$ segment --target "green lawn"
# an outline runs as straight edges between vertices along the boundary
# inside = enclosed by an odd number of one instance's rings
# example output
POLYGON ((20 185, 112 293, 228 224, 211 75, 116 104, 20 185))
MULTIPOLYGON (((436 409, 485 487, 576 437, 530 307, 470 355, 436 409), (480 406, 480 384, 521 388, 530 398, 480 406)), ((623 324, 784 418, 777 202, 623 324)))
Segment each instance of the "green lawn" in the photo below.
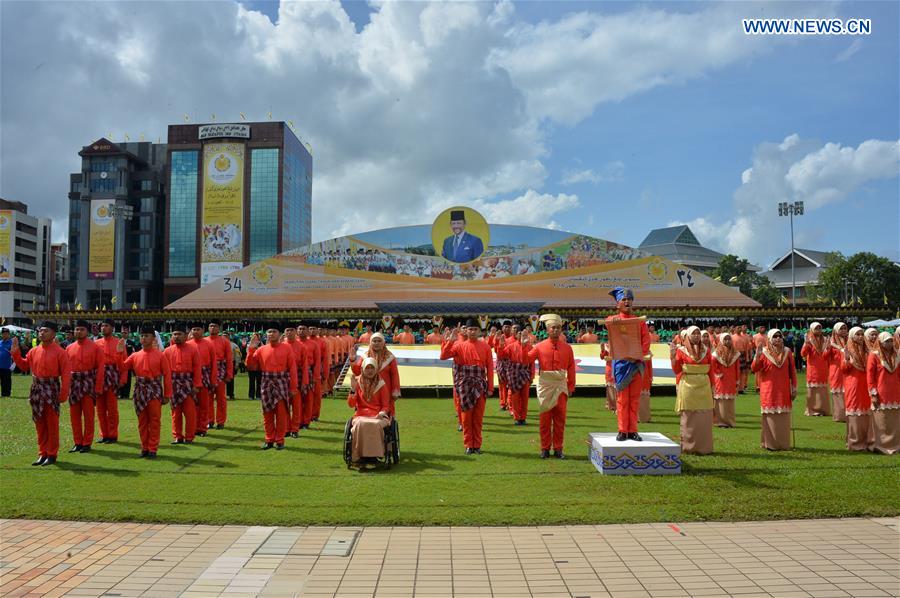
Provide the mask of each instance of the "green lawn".
MULTIPOLYGON (((490 401, 485 420, 483 455, 465 457, 450 399, 405 399, 397 406, 402 436, 402 463, 391 471, 349 472, 341 459, 342 428, 350 412, 343 400, 325 399, 322 420, 297 440, 288 439, 285 452, 259 451, 263 423, 258 402, 241 400, 229 403, 229 429, 213 432, 193 445, 169 446, 168 406, 164 408, 163 440, 157 461, 140 460, 136 420, 131 403, 120 401, 120 444, 108 446, 95 444, 93 453, 71 455, 64 452, 72 445, 67 406, 62 407, 60 461, 53 467, 33 468, 37 442, 26 397, 28 379, 15 375, 14 398, 0 400, 0 517, 232 524, 498 525, 768 519, 854 516, 891 516, 900 514, 900 460, 880 455, 849 453, 844 447, 844 426, 827 419, 795 415, 797 451, 771 454, 759 448, 758 396, 752 394, 738 399, 738 428, 715 431, 715 456, 686 456, 682 476, 601 476, 587 459, 586 435, 592 431, 615 431, 614 416, 603 408, 603 398, 572 398, 569 403, 565 461, 539 460, 536 418, 526 427, 513 427, 507 413, 498 411, 496 399, 490 401)), ((654 422, 642 428, 677 438, 679 424, 672 396, 653 399, 654 422)), ((237 396, 246 395, 246 377, 239 378, 237 396)))

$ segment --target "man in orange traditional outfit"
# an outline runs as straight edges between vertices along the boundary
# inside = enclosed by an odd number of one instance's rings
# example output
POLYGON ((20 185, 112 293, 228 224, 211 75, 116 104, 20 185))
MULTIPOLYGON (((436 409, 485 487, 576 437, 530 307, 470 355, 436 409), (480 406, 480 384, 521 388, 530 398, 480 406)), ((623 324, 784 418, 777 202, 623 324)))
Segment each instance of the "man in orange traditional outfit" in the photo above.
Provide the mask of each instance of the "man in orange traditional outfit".
POLYGON ((578 338, 578 343, 585 344, 597 344, 599 336, 595 332, 595 328, 594 324, 588 324, 586 328, 586 332, 578 338))
POLYGON ((514 425, 521 426, 527 423, 529 392, 535 371, 534 364, 535 359, 530 359, 528 354, 531 348, 526 336, 519 331, 519 327, 514 325, 510 328, 512 333, 508 338, 499 333, 499 338, 495 342, 498 358, 498 368, 502 358, 504 364, 507 389, 507 406, 514 419, 514 425))
POLYGON ((482 428, 486 397, 493 393, 493 355, 487 344, 479 339, 481 330, 476 320, 470 319, 466 322, 466 339, 458 340, 459 328, 453 331, 442 345, 440 359, 454 359, 453 375, 455 392, 459 398, 459 406, 466 455, 481 454, 482 438, 482 428))
POLYGON ((13 338, 10 354, 17 367, 26 372, 31 371, 32 377, 29 400, 38 438, 39 456, 32 466, 47 466, 56 463, 59 449, 59 405, 68 399, 70 380, 70 369, 66 352, 56 341, 57 324, 45 321, 38 330, 40 344, 28 351, 25 357, 21 357, 17 338, 13 338))
POLYGON ((194 323, 191 327, 191 338, 186 342, 198 351, 202 383, 197 398, 196 413, 195 436, 205 437, 213 408, 211 404, 218 385, 214 371, 216 366, 215 353, 215 348, 209 337, 204 337, 204 326, 200 323, 194 323))
POLYGON ((261 447, 264 451, 273 448, 281 451, 284 447, 284 437, 287 424, 287 406, 292 396, 298 392, 297 368, 294 351, 287 344, 280 342, 280 333, 277 328, 272 327, 267 330, 267 344, 261 347, 258 335, 254 334, 248 346, 247 360, 252 363, 258 363, 262 371, 261 394, 261 402, 264 416, 265 442, 261 447))
POLYGON ((404 345, 415 345, 415 338, 411 331, 410 325, 403 325, 403 331, 395 335, 392 340, 393 344, 404 345))
MULTIPOLYGON (((638 413, 643 385, 643 371, 645 367, 645 360, 650 354, 650 337, 646 322, 642 321, 639 326, 641 347, 644 358, 640 360, 628 359, 613 360, 612 367, 617 399, 616 411, 618 423, 617 441, 629 439, 638 441, 642 440, 638 433, 638 413)), ((634 297, 632 289, 617 287, 608 293, 616 300, 618 314, 606 318, 607 329, 617 320, 635 318, 632 312, 634 297)))
POLYGON ((540 408, 540 439, 541 445, 540 458, 545 459, 549 457, 551 445, 555 458, 565 459, 563 448, 568 398, 574 393, 576 377, 576 368, 573 350, 562 334, 562 319, 556 314, 545 314, 540 317, 547 329, 548 337, 529 350, 527 356, 532 363, 537 360, 540 370, 537 386, 537 391, 540 408))
POLYGON ((437 326, 433 326, 430 333, 425 340, 425 344, 432 345, 438 345, 442 344, 443 340, 443 336, 441 335, 437 326))
POLYGON ((173 389, 171 407, 173 444, 189 444, 193 443, 197 427, 196 421, 198 397, 203 384, 200 353, 195 344, 187 342, 186 325, 177 323, 172 332, 172 344, 162 352, 168 361, 171 371, 173 389))
MULTIPOLYGON (((135 410, 137 415, 142 449, 141 458, 155 459, 160 441, 161 419, 161 406, 172 398, 172 380, 169 362, 157 345, 155 329, 150 325, 142 325, 140 329, 140 341, 142 349, 133 353, 124 359, 120 368, 120 384, 124 384, 128 377, 128 371, 133 370, 136 379, 133 396, 135 410)), ((121 338, 117 346, 117 351, 124 356, 126 349, 125 340, 121 338)))
POLYGON ((69 453, 90 452, 94 434, 94 398, 103 391, 105 357, 103 351, 88 336, 90 325, 86 320, 78 320, 74 329, 75 340, 66 348, 71 374, 70 392, 68 398, 74 445, 69 453))
POLYGON ((300 429, 309 429, 313 416, 316 385, 321 376, 321 346, 317 341, 309 336, 310 322, 301 322, 297 327, 298 338, 306 350, 306 382, 302 383, 302 377, 298 379, 298 389, 301 394, 302 410, 300 429))
POLYGON ((285 330, 285 342, 293 350, 297 372, 298 384, 298 391, 293 393, 289 404, 290 418, 287 435, 293 438, 298 438, 300 428, 303 424, 304 402, 304 394, 301 390, 309 385, 309 365, 311 357, 307 352, 307 344, 299 340, 296 327, 288 326, 285 330))
POLYGON ((116 443, 118 439, 119 414, 118 409, 119 373, 120 362, 125 359, 117 350, 119 339, 114 336, 115 322, 109 319, 104 319, 101 325, 101 338, 94 341, 96 346, 100 349, 104 358, 102 391, 96 396, 96 413, 101 437, 98 443, 103 444, 109 444, 116 443))
POLYGON ((208 339, 214 349, 212 374, 215 385, 215 390, 210 397, 210 409, 208 416, 207 428, 224 429, 227 417, 227 406, 226 383, 234 377, 232 348, 229 340, 220 334, 220 321, 214 320, 208 325, 209 335, 208 339))
POLYGON ((319 333, 319 327, 310 323, 308 330, 311 341, 315 342, 319 348, 319 374, 316 379, 313 393, 311 417, 311 421, 315 422, 319 420, 324 387, 330 367, 330 357, 327 350, 327 345, 323 337, 319 333))

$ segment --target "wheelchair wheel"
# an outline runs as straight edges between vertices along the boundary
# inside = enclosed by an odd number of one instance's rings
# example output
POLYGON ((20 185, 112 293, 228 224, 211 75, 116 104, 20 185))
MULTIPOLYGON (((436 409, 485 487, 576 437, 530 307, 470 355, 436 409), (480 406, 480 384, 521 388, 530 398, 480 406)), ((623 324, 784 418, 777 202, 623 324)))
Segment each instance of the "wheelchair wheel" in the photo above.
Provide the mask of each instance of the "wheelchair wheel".
POLYGON ((392 435, 391 452, 391 459, 394 464, 399 464, 400 460, 400 447, 399 443, 400 441, 399 426, 396 419, 393 419, 391 426, 392 435))
POLYGON ((352 440, 351 438, 352 418, 350 418, 345 425, 344 435, 343 440, 344 440, 343 447, 343 458, 349 470, 351 466, 352 458, 352 440))

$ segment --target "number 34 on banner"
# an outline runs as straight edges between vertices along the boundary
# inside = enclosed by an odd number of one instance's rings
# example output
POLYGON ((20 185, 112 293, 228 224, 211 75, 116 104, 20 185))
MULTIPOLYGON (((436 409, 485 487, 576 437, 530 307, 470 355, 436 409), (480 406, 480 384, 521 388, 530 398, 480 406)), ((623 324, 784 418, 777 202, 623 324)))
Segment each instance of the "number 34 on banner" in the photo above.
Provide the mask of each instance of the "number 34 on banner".
POLYGON ((223 277, 224 285, 224 292, 238 291, 238 292, 242 291, 242 280, 239 278, 223 277))

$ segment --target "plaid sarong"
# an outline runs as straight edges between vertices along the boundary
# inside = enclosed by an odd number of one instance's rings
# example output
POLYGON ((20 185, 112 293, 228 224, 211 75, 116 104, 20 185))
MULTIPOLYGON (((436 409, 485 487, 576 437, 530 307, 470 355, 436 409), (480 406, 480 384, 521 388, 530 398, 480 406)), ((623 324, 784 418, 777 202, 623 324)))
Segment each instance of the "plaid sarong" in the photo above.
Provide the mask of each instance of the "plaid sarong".
POLYGON ((45 405, 50 405, 58 415, 61 408, 59 402, 60 384, 58 378, 47 378, 33 377, 30 391, 29 400, 32 411, 32 419, 36 422, 41 418, 45 405))
POLYGON ((509 359, 498 359, 496 361, 495 369, 499 382, 509 387, 509 378, 511 362, 509 359))
MULTIPOLYGON (((193 388, 193 374, 190 372, 172 372, 173 397, 171 403, 171 407, 173 411, 179 407, 191 395, 193 388)), ((197 401, 196 395, 192 398, 197 401)))
POLYGON ((104 377, 103 388, 104 392, 110 390, 117 391, 119 387, 120 372, 116 364, 106 364, 104 367, 104 377))
POLYGON ((269 372, 263 371, 261 379, 261 403, 264 412, 270 412, 275 410, 279 401, 284 401, 289 402, 290 398, 290 380, 288 372, 269 372))
POLYGON ((217 385, 225 380, 227 373, 227 364, 225 360, 216 360, 217 368, 217 385))
POLYGON ((211 392, 215 391, 216 386, 212 383, 211 370, 211 366, 201 366, 201 372, 202 386, 211 392))
POLYGON ((68 401, 70 405, 77 405, 85 395, 93 396, 96 382, 96 373, 93 369, 86 371, 82 371, 72 372, 71 379, 69 396, 68 401))
POLYGON ((309 366, 308 377, 309 382, 305 385, 302 384, 302 375, 298 374, 298 382, 301 387, 301 393, 306 394, 312 391, 315 386, 314 371, 314 366, 309 366))
POLYGON ((161 380, 158 378, 149 378, 136 376, 135 388, 133 398, 135 410, 138 415, 144 410, 151 400, 158 400, 162 401, 163 393, 161 380))
POLYGON ((486 369, 477 365, 458 365, 454 364, 453 371, 453 376, 454 388, 459 398, 461 411, 467 411, 474 407, 479 398, 486 396, 487 390, 486 369))
POLYGON ((526 385, 530 384, 532 376, 530 367, 524 364, 510 361, 507 366, 507 377, 506 386, 511 391, 516 392, 526 385))

